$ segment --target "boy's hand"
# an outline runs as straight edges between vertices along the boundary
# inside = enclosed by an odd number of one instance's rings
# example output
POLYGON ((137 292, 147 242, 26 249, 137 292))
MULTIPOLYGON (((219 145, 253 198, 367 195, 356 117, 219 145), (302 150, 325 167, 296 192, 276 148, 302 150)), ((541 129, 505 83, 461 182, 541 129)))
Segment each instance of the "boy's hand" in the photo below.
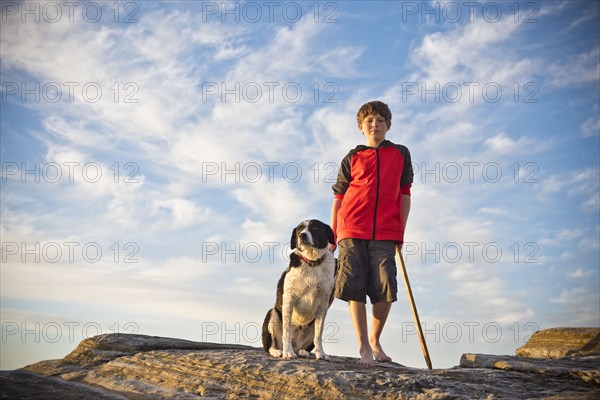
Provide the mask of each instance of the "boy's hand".
POLYGON ((336 244, 333 244, 329 243, 328 246, 329 250, 333 253, 334 253, 337 247, 336 244))

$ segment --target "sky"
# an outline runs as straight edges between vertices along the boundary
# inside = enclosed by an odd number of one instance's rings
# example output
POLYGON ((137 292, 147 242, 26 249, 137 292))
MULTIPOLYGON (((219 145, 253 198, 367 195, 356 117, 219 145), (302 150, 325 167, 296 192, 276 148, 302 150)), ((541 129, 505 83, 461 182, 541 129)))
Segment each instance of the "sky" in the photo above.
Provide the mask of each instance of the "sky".
MULTIPOLYGON (((261 347, 261 327, 266 311, 274 305, 277 280, 287 266, 291 231, 302 219, 329 221, 334 184, 341 159, 364 139, 357 127, 356 112, 363 103, 376 99, 388 103, 394 116, 386 138, 410 148, 415 175, 404 247, 404 257, 434 368, 457 366, 463 353, 513 354, 536 330, 561 326, 600 326, 600 6, 598 1, 507 1, 241 1, 1 2, 1 268, 1 369, 14 369, 40 360, 62 358, 84 338, 103 333, 134 333, 261 347)), ((420 369, 425 366, 402 278, 398 274, 399 292, 380 342, 395 362, 420 369)), ((345 302, 336 299, 328 312, 323 347, 331 355, 358 357, 358 347, 345 302)))

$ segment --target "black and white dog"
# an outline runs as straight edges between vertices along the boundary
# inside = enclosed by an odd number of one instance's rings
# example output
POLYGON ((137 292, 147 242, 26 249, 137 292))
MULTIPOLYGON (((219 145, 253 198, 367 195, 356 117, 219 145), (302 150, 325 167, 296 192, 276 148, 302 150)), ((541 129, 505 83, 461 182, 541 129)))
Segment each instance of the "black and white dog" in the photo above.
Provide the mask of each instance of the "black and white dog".
POLYGON ((332 228, 319 220, 307 220, 299 224, 292 232, 290 261, 289 266, 284 272, 278 282, 275 307, 269 310, 264 321, 262 338, 263 348, 273 356, 289 359, 300 357, 308 357, 311 350, 315 348, 316 359, 329 359, 328 355, 324 353, 322 345, 322 336, 325 318, 332 301, 335 284, 336 261, 327 244, 335 242, 332 228))

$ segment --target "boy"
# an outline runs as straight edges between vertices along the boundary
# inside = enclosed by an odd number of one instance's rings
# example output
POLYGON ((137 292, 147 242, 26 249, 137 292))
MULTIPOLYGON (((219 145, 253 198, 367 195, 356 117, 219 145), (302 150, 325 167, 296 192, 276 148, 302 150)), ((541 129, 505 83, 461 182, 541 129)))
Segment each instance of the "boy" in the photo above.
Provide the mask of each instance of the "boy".
POLYGON ((406 221, 410 210, 410 189, 414 178, 409 150, 404 146, 395 144, 384 138, 391 125, 391 112, 388 106, 380 101, 373 101, 362 105, 357 114, 358 128, 365 137, 366 145, 359 145, 348 153, 342 161, 337 180, 333 186, 334 196, 331 214, 331 226, 336 234, 336 240, 339 246, 339 261, 340 267, 336 284, 336 297, 348 302, 350 315, 359 344, 360 366, 373 368, 375 361, 386 362, 391 361, 382 348, 379 339, 392 304, 397 298, 397 288, 395 254, 401 248, 406 221), (367 294, 372 302, 372 318, 371 335, 367 334, 366 299, 367 294))

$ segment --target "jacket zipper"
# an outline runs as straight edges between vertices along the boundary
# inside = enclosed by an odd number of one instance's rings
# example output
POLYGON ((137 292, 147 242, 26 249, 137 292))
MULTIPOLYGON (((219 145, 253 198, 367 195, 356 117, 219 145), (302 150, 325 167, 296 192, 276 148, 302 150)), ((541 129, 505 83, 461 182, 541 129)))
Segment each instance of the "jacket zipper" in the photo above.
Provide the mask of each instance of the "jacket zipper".
POLYGON ((377 163, 376 174, 377 172, 376 189, 376 197, 375 201, 374 218, 373 231, 372 236, 372 240, 375 240, 376 234, 376 224, 377 212, 379 195, 380 177, 380 161, 378 152, 378 148, 375 148, 377 163))

